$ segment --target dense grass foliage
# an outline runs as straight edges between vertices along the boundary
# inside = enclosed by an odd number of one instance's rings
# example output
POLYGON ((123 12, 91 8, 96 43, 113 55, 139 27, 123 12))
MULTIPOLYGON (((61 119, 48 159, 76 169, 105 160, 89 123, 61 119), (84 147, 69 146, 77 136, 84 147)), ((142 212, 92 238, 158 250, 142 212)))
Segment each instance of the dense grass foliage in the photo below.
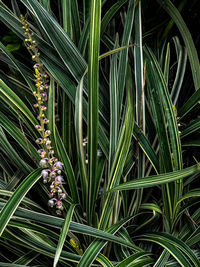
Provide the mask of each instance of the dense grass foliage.
POLYGON ((194 39, 182 14, 189 7, 187 1, 158 0, 154 1, 120 0, 116 1, 100 0, 61 0, 57 1, 43 0, 11 0, 11 3, 0 1, 0 19, 3 24, 4 33, 0 43, 0 59, 1 63, 0 80, 0 258, 0 266, 136 266, 152 266, 156 267, 169 266, 200 266, 200 213, 199 204, 200 200, 199 175, 200 169, 198 148, 200 144, 199 137, 200 121, 198 117, 200 90, 200 65, 194 39), (44 81, 48 83, 47 110, 40 111, 42 107, 39 103, 40 115, 44 114, 48 121, 47 128, 37 131, 45 125, 34 107, 35 102, 41 100, 38 91, 41 75, 45 76, 44 81), (56 210, 49 188, 52 181, 49 174, 58 166, 58 172, 62 177, 62 196, 57 194, 62 213, 56 210), (37 44, 40 68, 34 70, 35 59, 27 48, 26 35, 19 14, 23 14, 32 38, 31 44, 37 44), (46 165, 41 164, 41 155, 51 150, 59 161, 54 161, 49 172, 46 165), (49 136, 52 146, 41 153, 41 143, 34 141, 44 137, 45 131, 49 136))

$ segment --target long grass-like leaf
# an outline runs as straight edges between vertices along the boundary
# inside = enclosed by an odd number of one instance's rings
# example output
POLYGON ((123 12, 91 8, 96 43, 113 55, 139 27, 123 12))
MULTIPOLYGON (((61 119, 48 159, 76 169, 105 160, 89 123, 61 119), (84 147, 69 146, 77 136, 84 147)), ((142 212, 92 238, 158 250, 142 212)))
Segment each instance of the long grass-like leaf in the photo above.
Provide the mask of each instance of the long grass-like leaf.
MULTIPOLYGON (((127 67, 128 57, 128 49, 125 50, 120 52, 118 70, 118 86, 119 94, 118 98, 119 104, 119 111, 118 109, 119 117, 121 114, 122 104, 124 92, 124 88, 125 84, 127 67)), ((130 0, 127 13, 126 18, 122 40, 121 46, 124 46, 129 45, 131 33, 132 31, 134 14, 135 10, 135 2, 134 0, 130 0)))
POLYGON ((171 17, 174 21, 177 26, 178 27, 183 39, 184 40, 190 62, 195 88, 197 91, 200 87, 200 65, 196 48, 195 47, 192 37, 182 17, 177 9, 170 0, 157 0, 157 1, 166 11, 171 17))
POLYGON ((29 77, 25 74, 24 70, 22 69, 20 65, 11 53, 7 50, 5 46, 0 42, 0 48, 12 62, 17 69, 21 74, 29 86, 32 90, 33 91, 35 91, 35 88, 29 77))
POLYGON ((199 118, 193 121, 183 128, 182 132, 181 133, 181 138, 183 138, 198 130, 199 130, 200 126, 200 120, 199 118))
MULTIPOLYGON (((127 241, 112 234, 106 232, 83 224, 77 223, 72 221, 69 227, 69 231, 92 236, 96 238, 102 239, 108 241, 115 242, 123 246, 127 246, 128 247, 133 248, 133 244, 127 241)), ((62 228, 64 221, 64 219, 63 219, 49 215, 37 212, 22 208, 19 207, 15 212, 14 217, 23 221, 28 219, 29 220, 46 225, 46 226, 50 226, 54 228, 62 228)), ((5 205, 5 203, 0 202, 0 209, 2 209, 5 205)))
POLYGON ((130 256, 121 262, 117 265, 115 266, 119 267, 122 267, 134 265, 138 260, 146 256, 150 255, 150 253, 146 252, 138 252, 130 256))
POLYGON ((87 201, 88 195, 88 175, 86 165, 86 159, 84 150, 83 145, 83 133, 82 124, 83 116, 82 112, 83 108, 82 103, 83 99, 83 82, 84 76, 83 76, 77 88, 75 104, 75 124, 76 140, 78 155, 78 159, 80 175, 82 190, 83 207, 85 209, 87 201))
MULTIPOLYGON (((133 93, 129 87, 127 90, 127 108, 124 123, 118 145, 116 151, 111 170, 107 188, 108 190, 112 189, 115 185, 119 184, 121 176, 124 166, 128 152, 132 135, 134 115, 133 106, 133 93)), ((115 200, 115 195, 112 193, 108 193, 103 208, 99 225, 100 228, 105 229, 107 225, 113 206, 114 198, 115 200)))
POLYGON ((27 107, 23 102, 2 80, 0 80, 0 91, 6 98, 7 99, 11 102, 11 105, 14 104, 27 118, 34 126, 37 125, 37 121, 30 110, 27 107))
POLYGON ((99 98, 99 60, 100 38, 101 12, 101 0, 92 0, 90 8, 90 28, 89 51, 88 79, 89 90, 88 101, 88 159, 89 167, 88 184, 89 188, 88 193, 88 206, 87 213, 89 222, 91 222, 94 207, 95 203, 95 199, 97 191, 97 186, 98 186, 96 173, 98 164, 97 156, 98 140, 98 122, 99 118, 98 116, 99 102, 98 104, 99 98))
POLYGON ((146 234, 139 237, 137 238, 141 240, 141 239, 155 242, 159 244, 168 250, 173 257, 184 267, 190 267, 191 265, 190 261, 186 258, 188 257, 192 262, 193 266, 194 266, 198 267, 200 263, 198 259, 194 253, 192 251, 185 243, 169 234, 165 233, 154 233, 150 234, 146 234))
POLYGON ((70 222, 72 218, 74 209, 75 207, 75 205, 71 205, 68 211, 67 212, 63 226, 61 232, 58 243, 56 253, 55 255, 53 267, 56 267, 57 263, 58 263, 61 252, 66 238, 67 233, 69 229, 70 222))
POLYGON ((3 232, 9 221, 19 205, 21 201, 22 201, 26 194, 31 188, 39 179, 41 176, 41 169, 36 169, 38 170, 33 171, 20 185, 16 190, 3 209, 0 214, 0 234, 1 236, 3 232))
POLYGON ((29 166, 19 155, 16 150, 15 150, 7 139, 2 129, 0 127, 0 143, 1 151, 2 149, 7 156, 14 164, 16 166, 20 169, 24 171, 26 174, 32 171, 32 167, 29 166))
POLYGON ((79 203, 78 189, 77 186, 74 173, 70 160, 63 143, 58 131, 56 127, 55 132, 55 141, 56 139, 57 150, 62 161, 64 165, 64 169, 66 173, 67 177, 67 181, 68 181, 72 197, 72 198, 75 203, 79 203))
POLYGON ((163 174, 146 177, 129 181, 119 185, 112 188, 111 191, 120 190, 127 190, 141 188, 145 188, 154 186, 160 184, 165 184, 170 182, 175 181, 179 179, 182 179, 197 172, 200 172, 200 168, 199 170, 198 166, 193 166, 188 168, 177 171, 167 173, 163 174))
POLYGON ((178 116, 182 118, 190 112, 193 107, 195 107, 195 105, 197 105, 200 98, 200 89, 198 89, 186 102, 180 109, 178 112, 178 116))
MULTIPOLYGON (((89 266, 93 263, 96 258, 105 245, 106 245, 107 241, 102 241, 96 240, 92 242, 83 255, 78 265, 78 267, 89 266)), ((106 232, 113 234, 117 232, 124 224, 130 220, 130 217, 129 219, 125 219, 120 221, 115 225, 111 226, 110 228, 105 231, 106 232)), ((142 250, 141 249, 136 247, 133 243, 132 246, 132 248, 138 251, 142 250)))
POLYGON ((0 111, 0 125, 14 138, 26 153, 30 156, 33 156, 39 162, 40 157, 36 149, 27 138, 23 134, 20 130, 20 129, 15 126, 12 122, 8 120, 6 116, 2 113, 0 111))

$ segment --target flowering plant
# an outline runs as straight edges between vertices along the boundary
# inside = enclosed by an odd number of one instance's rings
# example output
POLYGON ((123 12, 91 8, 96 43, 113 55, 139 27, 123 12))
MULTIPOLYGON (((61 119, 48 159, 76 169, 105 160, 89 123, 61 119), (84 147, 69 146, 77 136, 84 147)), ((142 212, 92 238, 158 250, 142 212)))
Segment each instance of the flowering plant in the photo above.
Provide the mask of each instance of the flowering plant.
POLYGON ((63 191, 63 184, 62 186, 63 178, 61 175, 61 171, 63 168, 63 163, 57 159, 54 155, 54 151, 52 146, 50 138, 51 132, 47 128, 49 120, 46 116, 46 112, 48 108, 48 91, 49 87, 48 82, 48 76, 40 59, 40 54, 37 47, 37 44, 33 37, 33 32, 30 31, 28 23, 25 19, 23 15, 20 15, 20 18, 23 25, 22 28, 24 30, 25 40, 26 46, 32 56, 32 60, 35 61, 34 68, 35 83, 36 91, 33 93, 37 101, 33 106, 38 110, 38 114, 37 118, 40 124, 34 126, 42 136, 40 138, 36 139, 36 143, 42 147, 38 151, 41 158, 39 165, 43 168, 45 168, 41 173, 44 183, 50 182, 50 194, 49 207, 56 207, 56 213, 60 215, 63 208, 62 200, 66 198, 66 194, 63 191))

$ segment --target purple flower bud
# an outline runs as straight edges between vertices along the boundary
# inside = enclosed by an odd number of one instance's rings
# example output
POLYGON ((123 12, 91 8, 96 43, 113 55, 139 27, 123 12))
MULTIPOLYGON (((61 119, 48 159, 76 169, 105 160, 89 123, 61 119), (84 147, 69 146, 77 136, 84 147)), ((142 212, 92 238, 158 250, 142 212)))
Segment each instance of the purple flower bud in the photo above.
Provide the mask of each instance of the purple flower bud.
POLYGON ((43 130, 42 129, 41 125, 35 125, 35 128, 39 131, 43 130))
POLYGON ((59 201, 56 203, 56 208, 60 209, 61 211, 63 208, 62 203, 63 202, 59 201))
POLYGON ((52 182, 51 186, 50 184, 50 189, 53 189, 54 187, 54 182, 52 182))
POLYGON ((62 189, 61 188, 57 186, 56 188, 58 193, 62 193, 62 189))
POLYGON ((35 68, 38 68, 39 66, 39 64, 37 63, 36 64, 35 63, 33 67, 35 68))
POLYGON ((52 142, 48 139, 47 138, 46 145, 50 145, 51 143, 52 142))
POLYGON ((45 137, 49 136, 51 133, 51 131, 50 130, 46 130, 45 133, 45 137))
POLYGON ((58 169, 54 170, 58 173, 56 174, 61 174, 61 170, 58 169))
POLYGON ((47 178, 49 174, 49 170, 42 170, 41 174, 42 174, 43 179, 46 179, 47 178))
POLYGON ((66 194, 64 193, 62 193, 58 196, 60 196, 60 200, 65 199, 66 198, 66 194))
POLYGON ((59 161, 58 161, 54 164, 54 168, 55 167, 61 170, 62 168, 63 170, 63 163, 59 161))
POLYGON ((62 183, 63 181, 63 177, 59 175, 60 176, 57 176, 55 180, 59 183, 62 183))
POLYGON ((50 175, 50 177, 54 178, 56 176, 55 172, 51 172, 50 175))
POLYGON ((40 166, 46 168, 44 167, 48 167, 48 161, 45 159, 41 159, 40 164, 40 166))
POLYGON ((47 101, 47 95, 48 94, 44 93, 39 94, 41 95, 43 101, 47 101))
POLYGON ((49 123, 49 119, 48 118, 44 118, 43 122, 46 124, 48 124, 49 123))
POLYGON ((46 110, 47 108, 47 107, 43 105, 44 106, 41 106, 42 111, 43 110, 46 110))
POLYGON ((37 138, 35 142, 38 144, 41 144, 43 139, 41 138, 38 138, 38 140, 37 138))
POLYGON ((54 202, 51 198, 48 202, 49 206, 52 208, 54 206, 54 202))

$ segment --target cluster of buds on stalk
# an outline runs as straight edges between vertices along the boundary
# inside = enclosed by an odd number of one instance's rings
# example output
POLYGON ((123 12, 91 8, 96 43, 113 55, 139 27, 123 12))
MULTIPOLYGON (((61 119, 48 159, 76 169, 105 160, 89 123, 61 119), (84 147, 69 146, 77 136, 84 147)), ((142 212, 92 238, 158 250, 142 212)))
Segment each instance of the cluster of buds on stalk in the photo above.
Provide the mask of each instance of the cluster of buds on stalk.
POLYGON ((54 151, 51 145, 50 135, 51 133, 47 127, 49 120, 46 115, 47 111, 48 103, 48 91, 49 87, 48 82, 48 76, 44 69, 43 65, 40 59, 40 54, 37 47, 36 41, 32 38, 33 34, 29 29, 29 25, 23 16, 21 14, 20 18, 23 25, 22 28, 26 37, 25 42, 28 49, 32 56, 32 60, 35 61, 34 67, 34 71, 36 91, 33 93, 37 101, 34 105, 38 112, 38 124, 34 126, 39 132, 41 137, 36 140, 36 143, 41 147, 38 151, 41 158, 39 165, 44 168, 41 173, 43 178, 44 183, 50 182, 50 194, 49 207, 56 207, 57 214, 61 215, 63 208, 62 200, 66 198, 66 194, 63 192, 63 188, 62 181, 63 183, 63 178, 61 174, 63 167, 63 163, 58 160, 54 155, 54 151))

